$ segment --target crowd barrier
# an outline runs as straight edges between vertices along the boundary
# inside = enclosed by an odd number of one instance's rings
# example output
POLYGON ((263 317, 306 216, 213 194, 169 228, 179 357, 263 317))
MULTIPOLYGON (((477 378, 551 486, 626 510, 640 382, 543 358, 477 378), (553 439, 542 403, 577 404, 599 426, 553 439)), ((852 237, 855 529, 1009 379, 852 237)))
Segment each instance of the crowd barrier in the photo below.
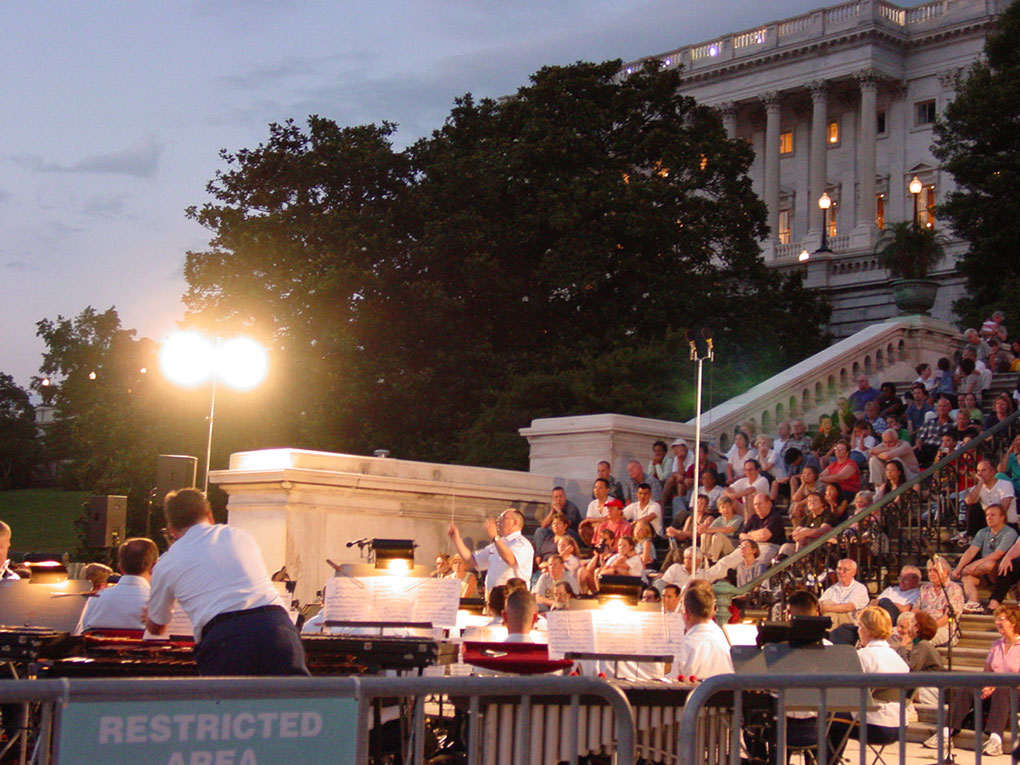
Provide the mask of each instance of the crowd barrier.
POLYGON ((447 717, 456 709, 466 728, 467 763, 536 764, 535 747, 551 737, 546 724, 556 706, 556 741, 547 756, 574 763, 597 742, 622 765, 635 762, 634 712, 623 691, 596 677, 535 677, 508 677, 128 679, 90 680, 49 679, 0 681, 0 703, 31 706, 32 731, 25 761, 41 765, 90 762, 117 763, 159 762, 184 765, 249 765, 292 762, 369 763, 372 732, 389 719, 399 724, 403 762, 425 762, 426 717, 435 722, 438 704, 446 705, 447 717))
MULTIPOLYGON (((1008 740, 1016 747, 1018 739, 1018 694, 1020 675, 980 673, 909 673, 838 675, 812 674, 776 674, 763 678, 732 674, 716 676, 703 681, 687 700, 682 717, 680 765, 700 765, 705 759, 697 740, 701 717, 715 702, 719 694, 732 694, 732 724, 728 763, 739 765, 746 738, 748 699, 767 690, 774 698, 774 720, 784 720, 791 711, 816 712, 819 740, 824 741, 831 712, 852 712, 862 719, 872 701, 870 688, 884 701, 900 701, 899 733, 896 741, 885 746, 899 762, 906 762, 907 731, 905 699, 913 689, 920 687, 936 688, 938 692, 937 730, 942 731, 948 724, 948 709, 946 701, 951 693, 969 693, 979 700, 982 687, 1006 688, 1009 693, 1008 740)), ((786 726, 773 725, 767 742, 774 752, 787 752, 786 726)), ((860 726, 859 765, 866 765, 875 754, 868 749, 867 726, 860 726)), ((931 752, 933 760, 939 764, 953 762, 945 737, 940 734, 938 748, 931 752)), ((828 765, 828 752, 824 745, 813 753, 819 765, 828 765)), ((976 703, 973 728, 981 730, 983 726, 982 704, 976 703)), ((980 744, 974 751, 975 762, 981 764, 982 754, 980 744)))

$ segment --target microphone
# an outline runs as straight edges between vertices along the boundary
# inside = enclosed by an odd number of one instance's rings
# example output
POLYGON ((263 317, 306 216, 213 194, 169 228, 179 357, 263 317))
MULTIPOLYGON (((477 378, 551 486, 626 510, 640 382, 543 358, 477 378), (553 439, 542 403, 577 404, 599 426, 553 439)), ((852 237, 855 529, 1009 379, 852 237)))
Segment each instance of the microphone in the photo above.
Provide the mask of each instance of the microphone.
POLYGON ((371 543, 371 538, 364 538, 359 540, 350 541, 346 543, 346 547, 350 548, 356 545, 361 548, 371 543))

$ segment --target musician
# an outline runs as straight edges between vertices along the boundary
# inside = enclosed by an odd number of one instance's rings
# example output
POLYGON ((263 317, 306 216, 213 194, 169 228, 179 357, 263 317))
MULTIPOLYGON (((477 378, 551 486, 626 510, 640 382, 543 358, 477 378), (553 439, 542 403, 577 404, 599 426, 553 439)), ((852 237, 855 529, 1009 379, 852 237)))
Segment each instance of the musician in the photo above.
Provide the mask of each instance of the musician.
POLYGON ((480 571, 489 570, 484 581, 487 594, 495 585, 504 584, 515 576, 530 582, 534 561, 534 547, 521 533, 525 522, 523 514, 514 508, 507 508, 496 519, 486 518, 483 527, 486 535, 494 541, 483 549, 473 552, 466 545, 456 524, 450 523, 448 533, 462 557, 471 567, 480 571))
POLYGON ((0 520, 0 562, 0 580, 5 579, 19 579, 20 577, 10 566, 9 553, 12 535, 11 528, 4 522, 0 520))
POLYGON ((165 634, 174 602, 178 602, 192 623, 196 640, 195 659, 201 675, 309 675, 300 638, 269 576, 257 544, 250 534, 242 529, 214 523, 211 508, 204 494, 197 489, 188 488, 168 493, 164 505, 168 534, 176 541, 153 567, 150 597, 146 619, 147 630, 157 635, 165 634))
POLYGON ((664 613, 681 613, 681 588, 674 584, 668 584, 663 587, 661 594, 661 599, 662 609, 664 613))
POLYGON ((676 661, 677 674, 702 680, 716 675, 734 672, 728 643, 723 632, 713 622, 716 612, 716 601, 714 592, 708 582, 701 580, 693 580, 686 589, 683 598, 685 623, 687 628, 684 640, 676 661))
POLYGON ((538 618, 538 605, 533 595, 525 589, 517 589, 507 595, 502 616, 507 629, 507 636, 504 641, 510 643, 534 643, 531 633, 538 618))
POLYGON ((74 630, 74 634, 79 634, 95 628, 143 630, 145 626, 143 612, 149 599, 152 570, 158 558, 158 552, 154 541, 144 538, 133 538, 125 541, 118 549, 118 569, 122 575, 120 580, 115 586, 103 588, 97 595, 89 598, 74 630))

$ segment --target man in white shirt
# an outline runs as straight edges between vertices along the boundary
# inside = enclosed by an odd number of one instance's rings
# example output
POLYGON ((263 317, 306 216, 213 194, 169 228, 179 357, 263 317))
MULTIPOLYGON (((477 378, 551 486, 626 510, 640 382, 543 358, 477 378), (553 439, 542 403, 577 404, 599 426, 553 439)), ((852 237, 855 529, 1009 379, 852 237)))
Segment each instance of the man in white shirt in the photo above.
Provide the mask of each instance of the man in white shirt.
POLYGON ((521 533, 525 523, 523 514, 514 508, 508 508, 496 519, 486 518, 483 529, 492 542, 483 549, 472 552, 465 543, 456 524, 450 523, 448 533, 467 565, 480 571, 488 571, 485 582, 486 594, 495 586, 516 577, 530 583, 534 561, 534 549, 531 544, 521 533))
POLYGON ((169 493, 163 503, 169 537, 175 541, 154 567, 145 627, 154 635, 165 634, 176 601, 192 622, 196 642, 195 659, 201 675, 308 675, 300 637, 268 573, 257 543, 247 531, 214 522, 210 505, 202 492, 191 487, 169 493))
POLYGON ((1016 524, 1018 519, 1015 501, 1015 490, 1011 481, 997 478, 995 468, 989 460, 981 459, 977 466, 977 473, 979 480, 965 497, 965 502, 968 506, 968 518, 972 509, 976 512, 980 509, 985 509, 994 504, 999 505, 1006 514, 1006 522, 1010 524, 1016 524))
POLYGON ((663 532, 662 515, 662 509, 660 504, 652 500, 652 493, 651 486, 646 483, 640 483, 637 489, 637 500, 626 506, 623 511, 624 518, 633 525, 640 521, 648 522, 657 536, 662 536, 663 532))
POLYGON ((696 580, 687 587, 683 597, 684 617, 687 628, 682 645, 676 659, 676 675, 703 680, 716 675, 734 672, 729 646, 724 633, 712 622, 716 613, 716 600, 711 586, 703 580, 696 580))
POLYGON ((855 624, 857 613, 867 607, 871 599, 866 586, 854 578, 858 569, 856 562, 848 558, 839 561, 836 567, 837 583, 825 590, 819 600, 821 614, 831 616, 834 626, 846 624, 855 624))
POLYGON ((662 588, 661 597, 661 604, 663 613, 681 613, 681 588, 674 584, 667 584, 662 588))
POLYGON ((18 574, 11 570, 10 565, 9 555, 12 533, 11 528, 4 522, 0 520, 0 580, 9 579, 21 579, 18 574))
POLYGON ((576 577, 566 570, 562 556, 558 554, 549 557, 547 570, 541 574, 532 589, 535 598, 542 610, 549 610, 556 604, 555 589, 557 584, 564 583, 569 585, 572 592, 576 593, 580 591, 576 577))
POLYGON ((769 480, 760 474, 760 465, 756 459, 747 459, 744 464, 745 473, 743 477, 735 481, 723 491, 723 495, 730 497, 738 503, 742 511, 745 521, 750 518, 752 507, 751 503, 755 494, 770 495, 769 480))
POLYGON ((534 597, 525 589, 516 589, 507 596, 502 614, 504 623, 507 629, 507 636, 503 642, 524 643, 533 643, 532 631, 538 618, 538 608, 534 597))
POLYGON ((122 576, 116 585, 101 590, 97 595, 89 597, 73 634, 79 634, 92 629, 120 629, 143 630, 145 625, 143 614, 149 598, 152 570, 158 558, 158 551, 153 541, 145 538, 133 538, 125 541, 118 550, 118 568, 122 576))

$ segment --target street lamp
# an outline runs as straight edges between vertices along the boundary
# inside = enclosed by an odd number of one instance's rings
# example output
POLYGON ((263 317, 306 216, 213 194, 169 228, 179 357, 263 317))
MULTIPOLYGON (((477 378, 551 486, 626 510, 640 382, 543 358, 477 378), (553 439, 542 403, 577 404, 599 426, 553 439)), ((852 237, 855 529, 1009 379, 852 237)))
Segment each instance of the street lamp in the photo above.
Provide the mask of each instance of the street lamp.
POLYGON ((823 221, 821 243, 815 254, 832 253, 832 250, 828 247, 827 240, 828 216, 828 211, 832 205, 832 201, 827 192, 823 192, 818 201, 818 207, 822 210, 823 221))
POLYGON ((908 186, 908 190, 913 196, 913 222, 916 230, 919 226, 919 196, 923 188, 923 184, 915 174, 908 186))
POLYGON ((221 380, 231 387, 240 390, 250 390, 262 382, 268 370, 268 361, 265 349, 253 340, 242 337, 211 341, 196 333, 179 333, 170 337, 161 350, 160 358, 161 368, 169 380, 185 387, 193 387, 211 379, 211 400, 208 421, 208 431, 203 491, 208 491, 217 384, 221 380))
POLYGON ((712 329, 702 326, 701 333, 707 347, 707 352, 705 356, 699 356, 694 333, 690 330, 686 330, 685 336, 690 346, 690 359, 697 363, 696 408, 696 415, 694 479, 692 494, 693 505, 691 522, 692 526, 692 570, 697 572, 698 536, 698 494, 700 477, 701 414, 702 410, 703 364, 705 360, 714 361, 714 346, 712 329))

